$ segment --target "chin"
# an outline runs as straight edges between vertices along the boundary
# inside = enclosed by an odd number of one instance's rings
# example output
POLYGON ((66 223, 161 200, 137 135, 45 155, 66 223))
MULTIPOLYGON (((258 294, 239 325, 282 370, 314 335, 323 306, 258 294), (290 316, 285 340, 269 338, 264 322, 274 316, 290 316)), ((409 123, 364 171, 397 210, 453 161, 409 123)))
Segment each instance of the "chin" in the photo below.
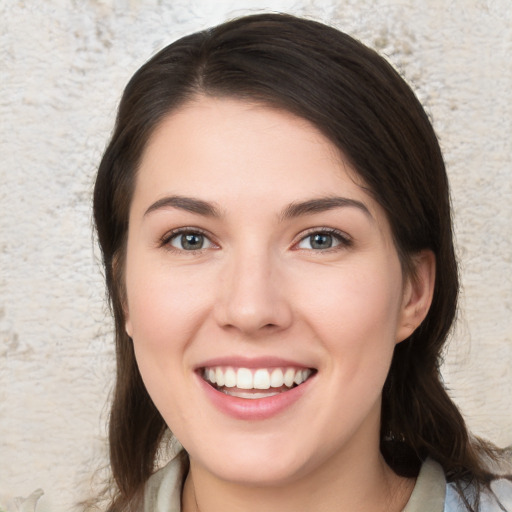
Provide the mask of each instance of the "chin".
POLYGON ((277 461, 275 457, 265 457, 264 462, 259 458, 255 460, 232 460, 230 459, 210 469, 220 479, 245 486, 270 487, 274 486, 281 487, 299 478, 303 471, 302 464, 289 464, 285 461, 277 461))
POLYGON ((202 466, 210 473, 224 481, 243 485, 263 487, 282 486, 299 479, 314 470, 316 454, 311 457, 307 457, 307 450, 303 450, 295 445, 287 447, 281 436, 277 436, 281 439, 260 439, 242 440, 238 442, 231 437, 228 442, 215 443, 215 448, 207 451, 193 450, 189 453, 192 465, 195 461, 202 466))

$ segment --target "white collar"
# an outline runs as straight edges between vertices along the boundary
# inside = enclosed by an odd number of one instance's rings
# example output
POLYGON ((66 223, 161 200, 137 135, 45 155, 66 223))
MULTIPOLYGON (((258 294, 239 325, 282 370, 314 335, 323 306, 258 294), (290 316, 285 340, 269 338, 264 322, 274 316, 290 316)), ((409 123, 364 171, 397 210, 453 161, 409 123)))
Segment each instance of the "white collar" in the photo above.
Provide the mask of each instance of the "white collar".
MULTIPOLYGON (((145 487, 144 512, 181 512, 181 492, 185 470, 182 458, 178 456, 172 459, 166 466, 159 470, 150 477, 145 487)), ((446 482, 443 470, 439 464, 428 458, 422 465, 414 488, 410 498, 403 512, 443 512, 446 492, 446 482)))

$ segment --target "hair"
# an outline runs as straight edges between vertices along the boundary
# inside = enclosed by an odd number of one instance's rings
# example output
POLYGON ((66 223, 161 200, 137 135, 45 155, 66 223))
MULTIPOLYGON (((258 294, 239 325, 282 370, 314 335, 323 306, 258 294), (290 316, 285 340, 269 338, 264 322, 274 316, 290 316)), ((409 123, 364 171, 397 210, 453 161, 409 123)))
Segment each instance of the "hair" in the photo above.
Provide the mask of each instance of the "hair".
MULTIPOLYGON (((435 288, 431 307, 422 325, 406 340, 397 344, 383 392, 381 430, 381 450, 389 466, 401 476, 416 476, 424 458, 431 457, 442 465, 448 480, 460 485, 488 486, 492 478, 484 460, 494 454, 492 446, 470 436, 463 418, 445 390, 440 373, 443 349, 457 310, 458 274, 454 251, 448 182, 441 151, 429 119, 411 89, 385 59, 353 38, 324 24, 283 14, 261 14, 239 18, 183 38, 162 49, 133 75, 122 96, 113 135, 100 164, 94 191, 94 218, 104 263, 107 288, 115 321, 117 372, 109 425, 110 463, 116 490, 108 508, 109 512, 135 510, 143 495, 144 484, 155 469, 155 459, 167 426, 148 395, 138 369, 131 340, 126 333, 123 308, 125 297, 123 274, 129 211, 141 157, 150 137, 163 118, 198 95, 235 98, 260 103, 287 111, 311 122, 343 153, 387 216, 404 273, 414 274, 414 254, 429 248, 436 256, 435 288)), ((466 501, 467 510, 478 509, 478 497, 474 504, 466 501)))

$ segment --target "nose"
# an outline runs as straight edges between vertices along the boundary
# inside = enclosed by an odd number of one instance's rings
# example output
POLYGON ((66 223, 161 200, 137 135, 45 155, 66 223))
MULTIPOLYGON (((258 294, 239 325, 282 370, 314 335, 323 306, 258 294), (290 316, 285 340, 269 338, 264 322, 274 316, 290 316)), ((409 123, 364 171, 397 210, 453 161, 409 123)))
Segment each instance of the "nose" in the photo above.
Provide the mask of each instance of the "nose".
POLYGON ((280 270, 281 263, 267 251, 260 250, 235 253, 224 265, 220 278, 218 298, 216 302, 216 320, 222 328, 234 329, 247 336, 256 336, 286 329, 292 323, 292 310, 283 274, 280 270))

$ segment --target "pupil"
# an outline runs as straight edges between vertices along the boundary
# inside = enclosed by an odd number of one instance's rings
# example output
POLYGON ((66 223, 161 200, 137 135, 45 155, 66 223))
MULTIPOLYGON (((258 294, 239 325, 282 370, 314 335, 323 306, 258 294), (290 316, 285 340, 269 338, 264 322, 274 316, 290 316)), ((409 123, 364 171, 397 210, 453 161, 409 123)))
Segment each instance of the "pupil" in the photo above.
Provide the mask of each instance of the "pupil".
POLYGON ((186 234, 182 236, 182 248, 190 250, 195 250, 201 248, 203 244, 203 235, 197 234, 186 234))
POLYGON ((311 247, 314 249, 321 249, 330 248, 332 245, 332 236, 328 234, 320 234, 319 233, 312 235, 310 238, 311 243, 311 247))

